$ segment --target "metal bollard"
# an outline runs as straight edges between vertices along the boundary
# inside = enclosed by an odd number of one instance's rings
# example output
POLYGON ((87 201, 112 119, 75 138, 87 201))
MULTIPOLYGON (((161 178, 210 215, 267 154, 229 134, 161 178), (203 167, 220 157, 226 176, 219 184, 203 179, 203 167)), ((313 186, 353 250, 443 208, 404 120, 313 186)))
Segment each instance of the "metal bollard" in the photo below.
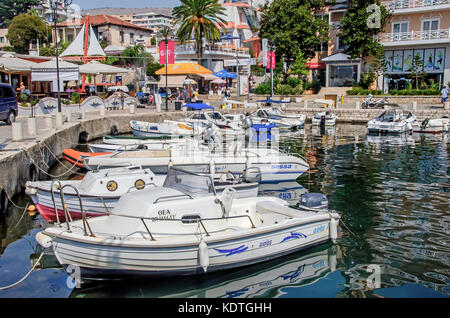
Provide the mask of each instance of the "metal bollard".
POLYGON ((52 129, 53 127, 53 122, 52 117, 53 116, 49 115, 45 117, 46 128, 48 129, 52 129))
POLYGON ((12 141, 15 142, 23 141, 24 137, 23 136, 23 128, 22 123, 14 122, 16 123, 12 123, 12 141))
POLYGON ((27 119, 28 134, 33 137, 35 137, 37 135, 36 122, 36 118, 34 117, 30 118, 27 119))
POLYGON ((448 110, 449 108, 450 110, 450 102, 445 102, 444 107, 444 109, 448 110))
POLYGON ((56 128, 58 129, 63 127, 63 114, 62 112, 58 112, 55 117, 56 119, 56 128))

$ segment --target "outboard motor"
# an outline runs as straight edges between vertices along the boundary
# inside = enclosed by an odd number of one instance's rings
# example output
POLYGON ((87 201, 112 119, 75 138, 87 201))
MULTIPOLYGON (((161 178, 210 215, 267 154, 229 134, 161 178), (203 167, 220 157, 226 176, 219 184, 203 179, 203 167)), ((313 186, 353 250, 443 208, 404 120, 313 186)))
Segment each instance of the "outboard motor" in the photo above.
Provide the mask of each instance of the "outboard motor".
POLYGON ((244 170, 244 172, 243 176, 245 181, 250 182, 255 182, 260 183, 261 181, 261 172, 259 168, 257 167, 251 167, 249 168, 244 170))
POLYGON ((314 211, 328 210, 328 201, 327 197, 323 194, 319 193, 305 193, 301 198, 298 204, 299 208, 307 210, 314 211))
POLYGON ((148 148, 148 146, 144 144, 139 144, 136 149, 139 150, 147 150, 148 148))
POLYGON ((243 129, 247 129, 252 128, 253 124, 253 122, 251 118, 247 116, 243 118, 241 125, 243 129))

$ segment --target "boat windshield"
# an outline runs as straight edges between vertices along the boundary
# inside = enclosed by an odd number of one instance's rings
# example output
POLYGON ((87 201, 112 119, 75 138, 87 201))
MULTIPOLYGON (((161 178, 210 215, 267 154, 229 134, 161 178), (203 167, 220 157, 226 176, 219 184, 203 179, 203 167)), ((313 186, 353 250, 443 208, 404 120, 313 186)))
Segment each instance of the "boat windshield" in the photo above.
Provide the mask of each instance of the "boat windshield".
POLYGON ((383 122, 394 122, 394 117, 395 117, 393 112, 383 112, 377 119, 378 121, 383 122))
POLYGON ((163 185, 163 187, 170 188, 180 191, 188 195, 193 196, 198 196, 210 194, 215 194, 215 190, 213 181, 210 175, 201 175, 190 172, 172 167, 169 170, 163 185))
POLYGON ((214 120, 225 120, 225 119, 222 114, 221 114, 217 112, 213 112, 208 115, 214 120))
POLYGON ((282 115, 283 113, 279 108, 273 107, 271 108, 271 112, 278 115, 282 115))

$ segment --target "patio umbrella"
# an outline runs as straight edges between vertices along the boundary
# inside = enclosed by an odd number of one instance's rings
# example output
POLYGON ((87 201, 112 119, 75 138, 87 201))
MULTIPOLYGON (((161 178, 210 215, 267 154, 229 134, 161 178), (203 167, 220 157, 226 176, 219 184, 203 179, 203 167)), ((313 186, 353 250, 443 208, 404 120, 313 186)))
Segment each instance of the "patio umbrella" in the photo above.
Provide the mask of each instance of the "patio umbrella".
POLYGON ((198 83, 194 80, 190 79, 186 79, 184 82, 184 84, 189 85, 196 84, 198 83))
POLYGON ((226 81, 220 78, 218 78, 214 80, 210 83, 218 84, 222 84, 226 83, 226 81))
POLYGON ((229 72, 225 70, 222 70, 220 71, 212 74, 223 79, 224 78, 233 78, 231 79, 237 78, 237 74, 229 72))

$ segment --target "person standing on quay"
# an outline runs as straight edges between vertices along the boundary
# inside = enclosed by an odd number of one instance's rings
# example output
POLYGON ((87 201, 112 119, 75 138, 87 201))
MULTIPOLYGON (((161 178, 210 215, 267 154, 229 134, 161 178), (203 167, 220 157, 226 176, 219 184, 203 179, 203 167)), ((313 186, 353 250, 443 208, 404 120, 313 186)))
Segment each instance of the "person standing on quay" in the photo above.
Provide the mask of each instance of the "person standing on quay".
POLYGON ((446 86, 444 86, 441 92, 441 104, 442 102, 445 106, 445 102, 447 102, 448 94, 448 90, 446 86))

